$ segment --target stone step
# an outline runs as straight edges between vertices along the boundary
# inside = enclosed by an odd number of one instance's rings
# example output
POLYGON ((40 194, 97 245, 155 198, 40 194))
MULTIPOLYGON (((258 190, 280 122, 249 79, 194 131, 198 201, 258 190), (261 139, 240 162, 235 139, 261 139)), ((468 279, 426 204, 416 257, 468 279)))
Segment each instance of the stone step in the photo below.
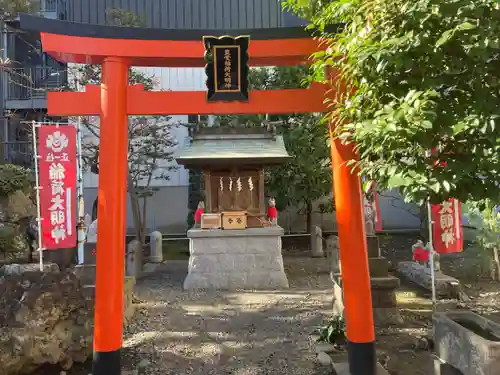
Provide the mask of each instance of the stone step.
POLYGON ((374 289, 396 289, 400 286, 400 282, 399 278, 392 276, 387 276, 385 277, 373 277, 370 279, 371 283, 371 288, 374 289))
POLYGON ((375 278, 381 277, 385 277, 389 276, 389 271, 388 269, 389 267, 387 259, 384 257, 373 257, 375 258, 370 258, 368 259, 369 265, 370 277, 375 278))
MULTIPOLYGON (((334 362, 333 365, 334 374, 339 375, 351 375, 351 372, 349 371, 349 367, 348 363, 344 362, 338 363, 334 362)), ((376 371, 376 375, 389 375, 389 372, 379 363, 377 363, 376 371)))

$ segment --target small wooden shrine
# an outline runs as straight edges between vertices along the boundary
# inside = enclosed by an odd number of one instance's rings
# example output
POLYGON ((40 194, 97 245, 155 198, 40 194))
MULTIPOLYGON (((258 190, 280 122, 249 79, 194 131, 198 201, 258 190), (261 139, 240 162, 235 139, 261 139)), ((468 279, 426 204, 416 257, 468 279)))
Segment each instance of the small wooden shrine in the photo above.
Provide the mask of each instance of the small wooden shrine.
POLYGON ((240 128, 207 127, 196 129, 192 134, 192 143, 176 155, 177 162, 188 168, 200 169, 204 172, 205 213, 201 215, 201 226, 196 225, 186 232, 190 242, 190 258, 187 277, 184 281, 184 289, 190 290, 203 288, 232 290, 239 289, 283 289, 289 286, 283 264, 281 235, 285 231, 274 222, 271 226, 266 222, 264 168, 285 162, 290 158, 284 146, 283 138, 269 128, 240 128))
POLYGON ((290 157, 286 150, 282 136, 276 134, 274 129, 266 127, 243 128, 233 127, 198 127, 192 131, 192 141, 190 145, 176 155, 176 162, 188 168, 202 169, 204 176, 205 204, 205 218, 210 217, 210 225, 215 228, 232 229, 259 228, 263 227, 266 219, 265 185, 264 168, 286 162, 290 157))

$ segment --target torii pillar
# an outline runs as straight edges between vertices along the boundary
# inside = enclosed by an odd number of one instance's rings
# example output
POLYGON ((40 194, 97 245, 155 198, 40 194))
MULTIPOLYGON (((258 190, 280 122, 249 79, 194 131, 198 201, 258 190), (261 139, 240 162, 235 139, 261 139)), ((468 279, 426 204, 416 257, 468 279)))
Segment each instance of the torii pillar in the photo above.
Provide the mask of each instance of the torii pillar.
POLYGON ((100 119, 100 138, 98 208, 98 232, 97 236, 95 305, 93 374, 121 374, 120 351, 122 344, 124 296, 124 271, 126 220, 126 205, 128 162, 128 131, 127 94, 129 65, 127 59, 115 57, 106 57, 102 64, 102 73, 100 99, 101 114, 100 119))
MULTIPOLYGON (((168 91, 146 92, 141 85, 128 86, 128 68, 134 66, 204 67, 203 37, 209 35, 225 35, 219 30, 173 30, 130 28, 72 23, 21 14, 21 28, 41 33, 43 49, 56 60, 67 63, 102 64, 101 86, 87 85, 85 92, 51 92, 48 96, 48 114, 62 116, 101 116, 100 129, 100 158, 98 200, 98 230, 93 375, 120 375, 120 351, 122 346, 124 269, 125 255, 128 129, 128 116, 138 115, 237 114, 284 114, 328 111, 324 101, 326 87, 316 84, 307 89, 250 91, 248 102, 206 102, 206 91, 168 91)), ((332 138, 332 161, 339 233, 348 345, 350 375, 376 375, 375 339, 360 179, 345 163, 357 157, 352 147, 332 138)), ((311 54, 323 48, 302 27, 294 28, 261 29, 241 31, 232 30, 232 34, 250 34, 252 38, 248 53, 250 66, 285 66, 306 63, 311 54)))

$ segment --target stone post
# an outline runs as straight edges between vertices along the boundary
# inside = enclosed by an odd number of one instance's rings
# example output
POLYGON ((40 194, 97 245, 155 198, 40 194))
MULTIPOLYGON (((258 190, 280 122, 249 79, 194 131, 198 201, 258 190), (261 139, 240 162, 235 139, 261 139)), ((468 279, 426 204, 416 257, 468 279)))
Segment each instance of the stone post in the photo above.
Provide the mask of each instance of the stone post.
POLYGON ((326 241, 326 252, 329 259, 330 267, 330 277, 333 284, 333 312, 332 310, 334 316, 343 316, 344 309, 343 298, 343 294, 341 286, 341 270, 339 246, 338 236, 329 236, 326 241))
POLYGON ((143 263, 143 253, 142 244, 137 240, 133 240, 127 245, 126 262, 126 276, 132 276, 138 278, 141 274, 143 263))
POLYGON ((163 261, 162 242, 162 235, 159 231, 155 231, 150 234, 150 251, 149 262, 152 263, 162 263, 163 261))
MULTIPOLYGON (((333 235, 326 238, 326 246, 327 258, 329 258, 330 268, 330 275, 332 279, 340 278, 341 270, 339 244, 338 236, 333 235)), ((336 280, 339 282, 341 280, 336 280)))
POLYGON ((314 226, 311 231, 311 249, 312 257, 317 257, 319 258, 324 257, 323 246, 323 241, 322 230, 319 226, 314 226))
POLYGON ((84 243, 84 263, 76 266, 75 269, 75 273, 84 285, 95 286, 96 274, 96 258, 97 236, 97 227, 98 223, 96 219, 95 221, 88 226, 86 239, 86 243, 84 243))

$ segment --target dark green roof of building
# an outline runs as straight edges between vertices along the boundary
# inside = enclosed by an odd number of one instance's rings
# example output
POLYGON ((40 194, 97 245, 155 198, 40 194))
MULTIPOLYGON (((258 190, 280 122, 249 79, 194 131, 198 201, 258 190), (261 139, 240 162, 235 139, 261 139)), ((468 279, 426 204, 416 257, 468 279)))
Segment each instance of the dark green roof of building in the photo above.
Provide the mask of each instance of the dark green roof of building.
POLYGON ((256 165, 264 165, 281 164, 287 161, 291 157, 286 150, 282 136, 262 132, 247 132, 234 131, 228 133, 214 132, 211 134, 199 134, 194 136, 190 145, 178 152, 175 156, 176 161, 180 164, 188 167, 193 166, 211 166, 251 164, 256 165))

